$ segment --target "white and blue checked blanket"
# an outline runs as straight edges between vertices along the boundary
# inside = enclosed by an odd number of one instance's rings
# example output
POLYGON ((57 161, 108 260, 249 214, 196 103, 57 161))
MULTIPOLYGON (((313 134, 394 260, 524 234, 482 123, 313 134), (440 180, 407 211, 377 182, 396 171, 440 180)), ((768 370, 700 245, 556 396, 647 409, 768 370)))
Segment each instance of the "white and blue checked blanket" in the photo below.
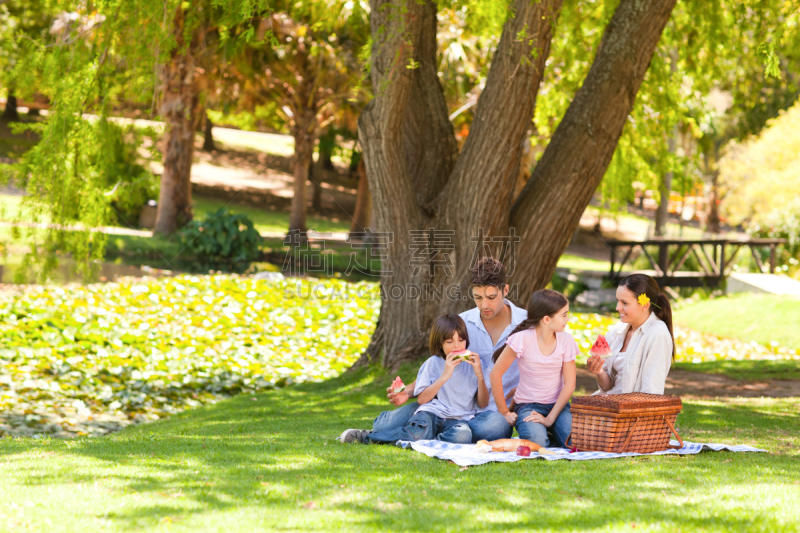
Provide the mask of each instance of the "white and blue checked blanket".
MULTIPOLYGON (((515 452, 499 452, 481 453, 475 452, 475 445, 469 444, 456 444, 433 440, 423 440, 415 442, 400 441, 396 444, 404 448, 409 447, 428 456, 451 461, 460 466, 473 466, 493 462, 512 462, 526 459, 565 460, 583 460, 606 459, 647 455, 678 455, 697 454, 704 451, 759 452, 767 451, 744 445, 734 446, 721 444, 684 442, 684 446, 679 449, 672 449, 645 454, 635 453, 585 452, 578 452, 570 453, 569 450, 558 448, 548 448, 554 455, 543 455, 533 452, 529 457, 517 456, 515 452)), ((671 445, 678 445, 678 441, 671 441, 671 445)))

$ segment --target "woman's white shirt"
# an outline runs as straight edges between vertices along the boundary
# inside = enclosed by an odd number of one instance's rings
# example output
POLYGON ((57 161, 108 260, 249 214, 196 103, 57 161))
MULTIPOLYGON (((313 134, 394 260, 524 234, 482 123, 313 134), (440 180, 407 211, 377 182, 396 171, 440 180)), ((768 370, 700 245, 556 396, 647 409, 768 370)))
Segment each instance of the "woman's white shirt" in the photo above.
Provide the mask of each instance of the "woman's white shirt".
POLYGON ((606 338, 613 355, 605 361, 603 369, 611 377, 612 387, 607 391, 600 389, 594 394, 610 394, 612 390, 622 393, 639 392, 655 394, 663 394, 667 375, 671 366, 673 345, 672 338, 665 323, 657 317, 654 312, 632 335, 625 352, 620 353, 630 325, 621 322, 612 327, 607 334, 606 338), (620 375, 614 369, 615 363, 622 366, 620 375))
POLYGON ((622 376, 624 372, 624 365, 626 357, 626 352, 618 352, 613 353, 614 360, 612 365, 612 369, 615 374, 616 379, 614 381, 613 387, 604 394, 622 394, 622 386, 623 380, 622 376))

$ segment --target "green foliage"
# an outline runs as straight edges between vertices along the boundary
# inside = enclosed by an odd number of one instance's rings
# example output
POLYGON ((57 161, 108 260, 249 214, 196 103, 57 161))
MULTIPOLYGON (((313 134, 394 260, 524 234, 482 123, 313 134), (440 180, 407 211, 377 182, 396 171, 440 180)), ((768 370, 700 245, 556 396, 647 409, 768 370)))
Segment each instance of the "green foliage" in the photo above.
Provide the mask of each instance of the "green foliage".
POLYGON ((242 272, 248 268, 251 262, 256 260, 260 255, 259 246, 262 238, 254 227, 252 221, 244 215, 238 214, 232 214, 223 208, 216 212, 208 214, 203 220, 194 220, 181 230, 179 237, 184 250, 188 255, 193 256, 200 266, 201 270, 222 268, 229 271, 242 272))
MULTIPOLYGON (((108 157, 95 156, 95 160, 89 162, 89 167, 97 168, 99 172, 106 175, 106 189, 111 189, 106 194, 116 215, 117 223, 124 226, 136 227, 141 209, 147 201, 158 199, 160 185, 158 177, 140 163, 141 157, 139 153, 144 137, 149 138, 150 146, 154 147, 157 142, 156 134, 152 129, 142 130, 132 126, 124 127, 114 123, 102 121, 98 126, 104 129, 99 133, 105 136, 107 144, 111 145, 108 157)), ((157 152, 151 152, 152 157, 157 159, 157 152)))
POLYGON ((261 390, 294 382, 325 379, 340 374, 354 362, 369 342, 380 304, 374 284, 351 285, 332 281, 266 281, 234 276, 181 277, 69 287, 45 286, 23 292, 0 294, 0 382, 7 391, 0 396, 0 435, 3 423, 30 428, 32 433, 102 433, 133 421, 154 419, 231 394, 261 390), (98 423, 93 425, 82 410, 90 409, 98 423), (347 299, 335 297, 344 292, 351 297, 347 299))

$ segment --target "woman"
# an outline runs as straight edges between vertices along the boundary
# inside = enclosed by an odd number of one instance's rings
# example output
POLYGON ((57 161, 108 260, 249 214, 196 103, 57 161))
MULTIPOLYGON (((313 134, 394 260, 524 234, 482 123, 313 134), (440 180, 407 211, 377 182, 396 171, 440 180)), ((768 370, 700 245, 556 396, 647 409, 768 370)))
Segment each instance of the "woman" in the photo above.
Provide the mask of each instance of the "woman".
POLYGON ((634 274, 623 279, 617 288, 616 295, 618 302, 616 309, 619 313, 621 322, 610 329, 605 338, 613 354, 605 360, 598 356, 589 357, 587 367, 596 377, 599 389, 595 394, 619 394, 637 392, 656 394, 664 394, 665 383, 675 351, 671 307, 666 295, 661 293, 657 283, 652 277, 641 274, 634 274))

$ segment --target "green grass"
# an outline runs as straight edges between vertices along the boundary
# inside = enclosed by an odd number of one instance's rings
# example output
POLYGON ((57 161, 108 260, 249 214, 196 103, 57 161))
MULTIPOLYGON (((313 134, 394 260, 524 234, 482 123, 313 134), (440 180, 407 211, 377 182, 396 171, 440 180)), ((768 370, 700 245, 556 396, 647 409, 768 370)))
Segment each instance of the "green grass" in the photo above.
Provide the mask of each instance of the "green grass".
POLYGON ((674 368, 695 372, 725 375, 737 380, 745 378, 750 381, 756 381, 777 379, 784 380, 800 380, 800 363, 796 360, 721 360, 697 363, 674 363, 674 368))
MULTIPOLYGON (((800 492, 798 400, 686 401, 678 422, 683 437, 689 441, 747 444, 764 447, 770 454, 705 453, 686 457, 652 457, 580 462, 531 460, 506 464, 495 463, 466 469, 407 450, 386 446, 340 445, 333 439, 346 427, 369 427, 373 418, 387 406, 382 390, 392 376, 373 369, 363 369, 329 381, 239 397, 106 437, 71 440, 0 439, 0 500, 7 502, 0 511, 0 523, 9 528, 55 531, 225 531, 423 531, 596 530, 635 531, 797 531, 800 515, 800 492)), ((406 366, 400 375, 411 376, 415 369, 406 366)))
POLYGON ((557 267, 566 268, 576 270, 587 270, 608 272, 610 268, 610 262, 598 260, 565 253, 559 259, 557 267))
MULTIPOLYGON (((277 232, 284 233, 288 230, 289 222, 289 212, 273 211, 234 204, 228 205, 227 201, 203 197, 196 197, 193 199, 194 205, 194 216, 198 219, 209 213, 213 213, 222 208, 227 206, 228 210, 234 213, 246 215, 252 221, 259 232, 277 232)), ((348 232, 350 227, 350 220, 342 221, 310 216, 307 219, 307 227, 322 232, 348 232)))
POLYGON ((682 306, 674 314, 676 322, 680 325, 713 334, 745 341, 755 341, 766 345, 773 341, 787 348, 795 349, 800 348, 800 298, 761 294, 741 294, 704 300, 682 306))

